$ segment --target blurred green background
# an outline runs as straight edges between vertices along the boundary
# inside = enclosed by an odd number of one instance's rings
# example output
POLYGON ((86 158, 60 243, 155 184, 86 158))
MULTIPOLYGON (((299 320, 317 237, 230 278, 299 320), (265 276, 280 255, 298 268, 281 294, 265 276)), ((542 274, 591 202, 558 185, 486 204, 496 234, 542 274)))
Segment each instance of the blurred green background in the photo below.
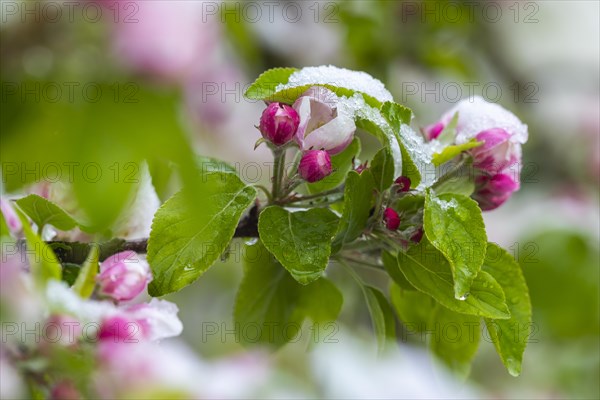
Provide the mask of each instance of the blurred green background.
MULTIPOLYGON (((104 174, 92 182, 79 176, 92 172, 78 169, 73 180, 75 198, 98 230, 109 229, 132 189, 124 165, 147 160, 155 188, 162 201, 192 175, 195 153, 231 161, 246 181, 269 181, 261 163, 269 160, 265 149, 252 150, 262 105, 243 100, 243 88, 265 69, 281 66, 333 65, 365 71, 384 82, 398 102, 414 109, 416 128, 429 124, 460 99, 478 94, 511 110, 529 126, 530 140, 524 148, 521 190, 503 207, 485 215, 490 239, 509 249, 521 264, 531 291, 535 332, 526 351, 522 377, 512 378, 505 372, 490 343, 482 344, 468 384, 494 397, 595 398, 599 396, 600 355, 599 340, 599 180, 600 176, 599 3, 594 1, 456 2, 385 1, 225 2, 163 1, 81 2, 70 9, 61 2, 0 1, 1 149, 3 192, 17 193, 51 173, 44 167, 52 163, 96 163, 104 174), (262 175, 258 176, 248 163, 260 163, 262 175)), ((212 267, 197 283, 169 298, 180 305, 185 340, 206 358, 241 352, 241 346, 217 336, 203 337, 203 323, 231 324, 231 311, 242 269, 236 261, 242 243, 228 260, 212 267)), ((332 272, 346 294, 340 328, 371 340, 369 317, 356 289, 332 272)), ((305 351, 300 344, 287 347, 276 356, 277 366, 295 376, 297 386, 311 387, 296 360, 305 351)))

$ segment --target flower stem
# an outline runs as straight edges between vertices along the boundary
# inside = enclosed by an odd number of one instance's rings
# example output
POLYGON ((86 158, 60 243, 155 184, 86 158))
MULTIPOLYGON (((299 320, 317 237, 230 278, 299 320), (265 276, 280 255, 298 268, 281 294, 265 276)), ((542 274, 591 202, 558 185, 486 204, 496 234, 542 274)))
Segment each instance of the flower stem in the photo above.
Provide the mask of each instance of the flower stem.
POLYGON ((272 201, 276 202, 280 199, 281 193, 281 188, 283 180, 285 168, 285 149, 279 148, 273 148, 274 162, 274 174, 272 178, 273 185, 272 194, 272 201))

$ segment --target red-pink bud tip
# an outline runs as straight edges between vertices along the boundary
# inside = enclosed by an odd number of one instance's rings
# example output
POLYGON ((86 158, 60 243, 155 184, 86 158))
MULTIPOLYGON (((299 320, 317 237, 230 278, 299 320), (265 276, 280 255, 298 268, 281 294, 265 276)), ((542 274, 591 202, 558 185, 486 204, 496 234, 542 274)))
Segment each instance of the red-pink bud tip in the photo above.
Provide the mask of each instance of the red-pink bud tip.
POLYGON ((299 125, 300 119, 298 113, 290 106, 280 103, 275 102, 269 104, 262 114, 260 121, 259 129, 263 137, 275 145, 280 146, 289 142, 294 136, 299 125))
POLYGON ((394 231, 397 230, 400 224, 400 218, 397 212, 393 209, 388 207, 384 211, 383 219, 387 229, 394 231))
POLYGON ((365 162, 357 166, 354 170, 359 174, 360 174, 365 170, 368 168, 368 161, 365 162))
POLYGON ((411 235, 410 239, 412 242, 419 243, 421 240, 424 234, 423 228, 421 227, 411 235))
POLYGON ((397 191, 398 193, 402 192, 406 192, 410 190, 411 184, 411 179, 405 176, 399 176, 394 182, 397 186, 397 191))

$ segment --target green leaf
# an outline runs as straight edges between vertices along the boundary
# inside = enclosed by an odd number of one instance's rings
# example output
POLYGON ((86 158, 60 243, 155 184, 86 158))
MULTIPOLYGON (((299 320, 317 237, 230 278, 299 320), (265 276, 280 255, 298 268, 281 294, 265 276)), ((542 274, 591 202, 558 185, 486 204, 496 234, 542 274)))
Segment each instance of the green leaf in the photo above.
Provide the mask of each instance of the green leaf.
POLYGON ((72 263, 62 263, 62 280, 70 286, 74 284, 81 270, 81 265, 76 264, 72 263))
POLYGON ((343 183, 347 173, 353 168, 353 161, 360 152, 361 146, 359 138, 355 137, 349 146, 342 152, 331 157, 331 160, 333 172, 328 176, 321 180, 313 183, 307 183, 306 186, 309 193, 314 194, 333 189, 339 186, 343 183))
MULTIPOLYGON (((309 88, 315 86, 320 86, 325 87, 341 97, 351 97, 356 93, 360 93, 367 104, 378 109, 381 107, 381 102, 375 98, 365 93, 343 86, 343 82, 338 83, 339 79, 336 75, 331 75, 331 79, 328 84, 316 83, 323 80, 317 78, 314 83, 293 84, 289 85, 289 80, 291 75, 299 70, 292 68, 275 68, 262 73, 256 80, 246 91, 245 95, 248 99, 281 102, 291 104, 309 88), (281 84, 287 84, 287 87, 278 91, 275 89, 281 84)), ((364 73, 353 71, 357 79, 363 78, 364 73)))
POLYGON ((450 144, 454 142, 457 134, 456 129, 458 122, 459 113, 457 111, 453 116, 449 123, 445 126, 440 134, 437 138, 437 140, 446 145, 450 144))
POLYGON ((381 291, 373 287, 364 285, 363 287, 363 291, 371 318, 378 344, 378 348, 380 352, 384 351, 388 343, 396 339, 396 332, 395 321, 392 309, 388 301, 381 291))
POLYGON ((438 166, 452 159, 460 154, 464 151, 480 146, 484 142, 480 142, 475 139, 473 139, 468 142, 458 145, 451 145, 444 148, 441 153, 435 153, 432 158, 432 161, 434 165, 438 166))
POLYGON ((396 284, 392 284, 390 290, 392 303, 399 317, 406 329, 407 333, 416 332, 421 332, 426 331, 433 312, 437 304, 433 298, 419 291, 414 290, 405 290, 396 284))
MULTIPOLYGON (((6 183, 5 190, 13 191, 29 183, 40 182, 41 178, 66 183, 71 191, 69 199, 75 202, 88 218, 89 230, 105 233, 122 213, 124 207, 130 203, 132 196, 139 187, 145 166, 142 160, 157 158, 169 160, 177 165, 181 180, 187 186, 193 188, 193 178, 198 174, 194 167, 193 152, 178 116, 179 99, 174 91, 149 89, 131 82, 120 84, 113 82, 94 82, 94 89, 88 92, 89 96, 74 96, 73 101, 50 101, 42 97, 42 101, 35 101, 35 96, 31 96, 24 102, 20 102, 3 117, 2 143, 0 154, 4 167, 2 173, 6 183), (6 119, 11 120, 12 124, 4 125, 6 119), (35 171, 27 174, 23 171, 35 171)), ((28 82, 27 84, 44 86, 45 82, 28 82)))
POLYGON ((396 103, 391 102, 387 102, 382 105, 381 112, 383 117, 387 120, 393 131, 400 146, 402 161, 402 175, 409 177, 411 180, 411 187, 413 188, 419 185, 421 178, 420 172, 413 160, 414 158, 412 152, 416 149, 411 149, 405 138, 400 134, 402 124, 410 125, 412 111, 411 110, 396 103))
POLYGON ((369 169, 373 176, 375 183, 375 188, 380 192, 382 192, 390 187, 394 180, 395 166, 393 157, 390 151, 389 147, 385 146, 378 151, 373 158, 369 169))
POLYGON ((485 319, 490 336, 502 361, 511 375, 516 376, 520 374, 523 354, 528 340, 531 326, 532 312, 528 289, 520 266, 508 252, 493 243, 488 243, 488 248, 482 270, 494 277, 504 290, 507 300, 507 304, 511 314, 511 318, 507 320, 497 320, 485 319))
POLYGON ((448 193, 458 194, 469 197, 473 194, 475 187, 474 181, 466 169, 464 174, 459 174, 456 176, 442 182, 435 184, 435 191, 437 195, 448 193))
POLYGON ((71 230, 78 226, 78 222, 59 206, 44 198, 35 194, 31 194, 16 201, 17 204, 30 219, 37 225, 39 229, 46 225, 51 225, 60 230, 65 231, 71 230))
POLYGON ((250 85, 244 94, 245 97, 252 100, 265 100, 271 98, 276 92, 275 88, 280 84, 288 83, 289 77, 298 70, 294 68, 274 68, 263 73, 250 85))
POLYGON ((99 246, 92 244, 89 255, 78 274, 76 279, 72 287, 75 292, 79 294, 83 298, 89 298, 93 292, 95 285, 95 278, 99 269, 99 246))
POLYGON ((421 180, 421 174, 417 166, 413 160, 413 154, 407 150, 407 145, 404 141, 400 141, 400 145, 402 160, 402 175, 407 176, 411 181, 411 188, 415 188, 420 184, 421 180))
POLYGON ((259 217, 258 229, 260 237, 265 246, 298 282, 305 285, 319 278, 327 266, 331 252, 331 241, 337 229, 338 219, 334 213, 324 208, 316 208, 306 211, 290 212, 278 206, 270 206, 263 210, 259 217))
POLYGON ((236 169, 231 165, 219 159, 211 157, 201 155, 196 157, 196 164, 202 175, 213 172, 228 173, 237 173, 236 169))
POLYGON ((455 297, 459 298, 469 293, 470 288, 482 265, 487 244, 487 237, 481 211, 475 201, 465 196, 454 194, 444 194, 436 196, 432 191, 428 191, 425 202, 424 223, 425 233, 428 239, 448 260, 452 269, 455 297))
POLYGON ((444 306, 456 312, 498 319, 509 319, 510 315, 503 290, 493 277, 481 270, 472 283, 470 294, 463 300, 456 299, 454 295, 454 285, 451 268, 446 258, 423 237, 419 244, 411 247, 406 253, 401 251, 398 254, 398 262, 402 272, 410 283, 418 290, 432 297, 444 306))
POLYGON ((374 203, 374 193, 375 185, 371 172, 368 169, 360 174, 354 171, 349 172, 346 179, 346 184, 344 192, 344 205, 341 218, 334 241, 334 248, 338 249, 351 242, 360 236, 364 230, 370 215, 371 209, 374 203))
POLYGON ((252 203, 256 195, 255 189, 244 184, 234 173, 210 173, 203 176, 200 186, 196 189, 204 194, 203 198, 196 199, 197 203, 191 205, 189 196, 183 191, 178 193, 162 205, 155 215, 148 244, 148 259, 154 278, 149 286, 149 295, 158 296, 179 290, 194 281, 216 261, 230 242, 242 214, 252 203))
POLYGON ((323 278, 305 286, 298 284, 260 241, 245 247, 244 258, 245 273, 237 294, 234 311, 235 326, 238 339, 245 344, 265 343, 278 347, 295 338, 300 330, 303 320, 307 317, 318 323, 335 320, 341 309, 343 298, 338 289, 329 281, 323 278))
POLYGON ((391 253, 383 249, 381 258, 385 269, 388 273, 394 283, 395 283, 401 288, 405 290, 410 290, 414 291, 416 289, 408 281, 404 275, 400 270, 398 264, 397 255, 391 253))
POLYGON ((20 211, 16 210, 21 220, 28 249, 28 259, 32 276, 39 286, 44 287, 50 279, 61 280, 62 274, 62 267, 55 254, 52 250, 32 229, 28 220, 20 211))
POLYGON ((461 378, 465 378, 469 375, 471 367, 471 363, 477 351, 480 337, 480 318, 476 316, 463 314, 451 311, 439 304, 435 309, 429 324, 429 329, 435 332, 430 338, 429 344, 430 350, 454 372, 461 378))
POLYGON ((401 124, 410 124, 411 119, 412 115, 412 111, 408 108, 394 102, 386 102, 381 106, 381 111, 383 115, 388 121, 394 130, 399 132, 401 124))

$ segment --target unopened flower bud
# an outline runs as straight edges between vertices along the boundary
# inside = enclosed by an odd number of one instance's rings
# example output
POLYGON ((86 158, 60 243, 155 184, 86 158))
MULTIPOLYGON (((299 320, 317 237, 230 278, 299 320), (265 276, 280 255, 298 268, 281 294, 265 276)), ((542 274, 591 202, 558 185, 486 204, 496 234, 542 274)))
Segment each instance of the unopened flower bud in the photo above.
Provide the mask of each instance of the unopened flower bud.
POLYGON ((118 301, 125 301, 133 299, 145 289, 152 276, 148 265, 146 261, 138 257, 136 253, 132 251, 124 251, 108 258, 100 264, 100 273, 96 278, 100 289, 100 293, 109 296, 118 301))
POLYGON ((263 137, 275 145, 280 146, 289 142, 294 136, 298 127, 300 120, 298 113, 291 107, 287 105, 275 102, 269 104, 262 114, 259 128, 263 137))
POLYGON ((413 242, 418 243, 421 241, 424 234, 424 231, 422 227, 420 227, 411 235, 410 240, 413 242))
POLYGON ((493 210, 503 204, 512 194, 514 192, 519 189, 519 183, 514 180, 507 174, 501 173, 491 176, 483 175, 476 178, 476 190, 472 197, 478 202, 481 209, 485 211, 493 210))
POLYGON ((383 219, 387 229, 394 231, 397 230, 400 224, 400 218, 397 212, 392 208, 388 207, 384 211, 383 219))
POLYGON ((316 182, 328 176, 332 171, 331 159, 328 152, 323 150, 311 150, 304 153, 299 165, 298 172, 303 179, 308 182, 316 182))
POLYGON ((501 128, 493 128, 481 132, 474 137, 479 141, 484 143, 478 147, 474 148, 469 151, 473 157, 473 166, 489 173, 497 173, 518 160, 517 145, 510 143, 510 134, 501 128))
POLYGON ((397 193, 409 191, 411 186, 411 179, 405 176, 399 176, 394 182, 396 186, 397 193))

